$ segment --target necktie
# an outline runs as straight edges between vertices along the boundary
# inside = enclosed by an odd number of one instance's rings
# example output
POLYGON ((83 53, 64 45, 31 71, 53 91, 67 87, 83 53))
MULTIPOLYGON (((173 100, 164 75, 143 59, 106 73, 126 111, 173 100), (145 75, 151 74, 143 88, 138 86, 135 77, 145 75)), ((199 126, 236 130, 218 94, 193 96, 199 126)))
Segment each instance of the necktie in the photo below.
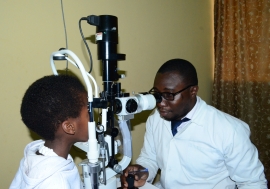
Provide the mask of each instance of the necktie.
POLYGON ((177 127, 181 125, 182 123, 191 120, 188 118, 184 118, 184 119, 177 121, 171 121, 171 128, 173 136, 177 133, 177 127))

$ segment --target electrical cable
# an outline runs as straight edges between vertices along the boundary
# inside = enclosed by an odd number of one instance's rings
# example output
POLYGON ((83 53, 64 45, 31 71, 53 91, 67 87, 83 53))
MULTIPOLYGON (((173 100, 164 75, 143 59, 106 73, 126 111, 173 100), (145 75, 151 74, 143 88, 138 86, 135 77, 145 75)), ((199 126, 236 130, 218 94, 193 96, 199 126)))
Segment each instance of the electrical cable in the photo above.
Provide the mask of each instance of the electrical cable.
MULTIPOLYGON (((62 16, 64 28, 65 35, 66 49, 68 49, 68 45, 67 36, 66 26, 64 14, 63 4, 62 0, 60 0, 61 4, 62 16)), ((68 60, 66 63, 66 73, 67 75, 68 67, 68 60)))
POLYGON ((90 69, 88 73, 91 73, 92 69, 93 61, 92 62, 92 57, 88 44, 87 44, 81 28, 81 21, 84 20, 88 20, 86 19, 88 18, 84 17, 80 19, 79 22, 79 27, 80 33, 82 37, 83 41, 86 46, 90 59, 90 69))

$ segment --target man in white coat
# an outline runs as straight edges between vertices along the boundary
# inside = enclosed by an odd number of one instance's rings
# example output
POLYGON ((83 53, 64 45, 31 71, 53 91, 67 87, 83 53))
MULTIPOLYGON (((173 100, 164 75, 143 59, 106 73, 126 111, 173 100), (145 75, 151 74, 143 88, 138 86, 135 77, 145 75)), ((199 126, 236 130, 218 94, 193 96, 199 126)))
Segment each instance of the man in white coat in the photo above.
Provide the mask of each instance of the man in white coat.
POLYGON ((143 147, 139 157, 136 161, 137 164, 128 166, 121 178, 122 187, 127 189, 126 177, 130 171, 147 170, 149 172, 143 172, 139 175, 136 175, 134 185, 137 187, 144 185, 146 181, 151 183, 155 177, 158 170, 161 170, 160 182, 156 185, 162 189, 213 189, 233 189, 237 187, 240 189, 267 189, 267 183, 264 173, 264 167, 259 159, 257 150, 250 140, 250 130, 248 125, 242 121, 215 108, 206 104, 201 98, 197 96, 198 88, 198 81, 195 67, 188 61, 181 59, 172 59, 163 64, 158 71, 155 78, 153 87, 149 92, 155 96, 157 100, 157 108, 147 121, 143 147))

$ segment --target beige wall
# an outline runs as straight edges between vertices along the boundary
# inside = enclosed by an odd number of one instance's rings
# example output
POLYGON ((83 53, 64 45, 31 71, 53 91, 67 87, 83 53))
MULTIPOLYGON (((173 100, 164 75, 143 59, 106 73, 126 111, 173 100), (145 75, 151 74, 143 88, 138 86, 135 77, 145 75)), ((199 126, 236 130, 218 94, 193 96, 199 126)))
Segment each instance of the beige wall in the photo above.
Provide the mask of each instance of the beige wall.
MULTIPOLYGON (((126 61, 118 61, 119 69, 126 71, 127 78, 121 80, 122 88, 129 92, 137 92, 148 91, 152 86, 155 73, 162 63, 172 58, 183 58, 192 62, 198 70, 200 90, 199 95, 209 103, 211 96, 213 64, 213 4, 211 0, 169 0, 165 1, 149 0, 116 0, 112 1, 108 0, 97 1, 85 0, 69 1, 63 0, 68 38, 68 47, 78 56, 88 69, 88 57, 78 29, 78 21, 82 17, 94 14, 99 15, 106 14, 118 16, 119 36, 119 53, 126 53, 126 61)), ((49 63, 50 54, 61 47, 65 47, 65 40, 60 0, 32 0, 26 1, 16 0, 0 1, 0 51, 1 63, 0 73, 1 87, 0 100, 1 104, 0 115, 0 124, 1 128, 0 137, 1 160, 0 165, 0 178, 1 188, 7 188, 12 180, 22 158, 25 145, 38 137, 29 132, 21 121, 19 110, 22 97, 26 89, 32 82, 41 77, 52 73, 49 63)), ((138 156, 143 141, 144 127, 145 120, 149 111, 141 114, 137 114, 132 122, 132 133, 134 141, 134 159, 138 156)), ((88 40, 93 57, 94 63, 93 75, 101 87, 100 63, 97 59, 96 52, 97 46, 88 40)), ((85 36, 89 37, 95 34, 95 27, 83 22, 82 26, 85 36)), ((80 162, 83 154, 77 154, 73 148, 76 163, 80 162)), ((65 68, 64 63, 59 63, 58 68, 65 68)), ((70 66, 74 71, 75 67, 70 66)))

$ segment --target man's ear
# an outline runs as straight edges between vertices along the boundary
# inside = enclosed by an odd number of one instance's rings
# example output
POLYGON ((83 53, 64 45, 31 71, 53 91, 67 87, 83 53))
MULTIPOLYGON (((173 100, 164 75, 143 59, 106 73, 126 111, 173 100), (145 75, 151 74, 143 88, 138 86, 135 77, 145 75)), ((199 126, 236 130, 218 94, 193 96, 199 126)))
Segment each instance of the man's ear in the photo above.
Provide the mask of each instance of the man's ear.
POLYGON ((67 120, 68 121, 64 121, 61 126, 62 126, 62 130, 63 129, 65 133, 72 135, 74 135, 76 132, 75 127, 73 123, 67 120))
POLYGON ((191 87, 191 91, 190 91, 193 98, 195 96, 196 98, 197 94, 199 88, 197 84, 196 86, 193 86, 191 87))

